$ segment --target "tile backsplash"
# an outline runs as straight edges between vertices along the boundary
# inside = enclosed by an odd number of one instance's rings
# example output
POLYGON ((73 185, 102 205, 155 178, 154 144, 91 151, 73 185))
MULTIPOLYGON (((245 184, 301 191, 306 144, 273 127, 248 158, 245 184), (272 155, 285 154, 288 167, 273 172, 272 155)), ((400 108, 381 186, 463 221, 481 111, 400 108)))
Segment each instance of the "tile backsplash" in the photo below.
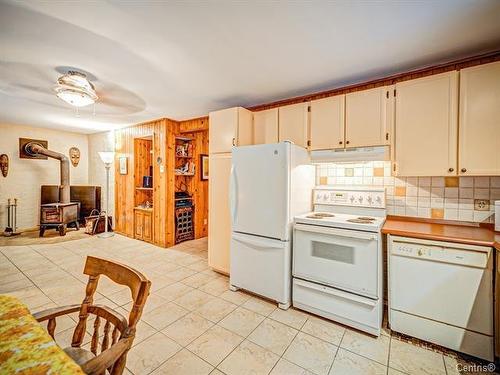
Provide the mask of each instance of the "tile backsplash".
POLYGON ((329 163, 317 165, 316 180, 317 185, 337 187, 353 186, 360 187, 386 187, 387 211, 389 215, 407 216, 453 220, 481 222, 493 222, 494 214, 494 200, 500 200, 500 177, 391 177, 391 163, 387 161, 372 161, 374 162, 343 163, 339 164, 329 163), (478 210, 481 201, 486 201, 486 207, 478 210))

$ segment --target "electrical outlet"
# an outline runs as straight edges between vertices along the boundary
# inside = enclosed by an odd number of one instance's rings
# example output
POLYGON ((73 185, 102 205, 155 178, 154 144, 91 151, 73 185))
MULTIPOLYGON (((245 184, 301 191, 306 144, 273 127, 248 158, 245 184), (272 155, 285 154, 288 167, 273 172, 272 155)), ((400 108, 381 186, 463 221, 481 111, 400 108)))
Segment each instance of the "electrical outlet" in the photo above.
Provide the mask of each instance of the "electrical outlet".
POLYGON ((474 209, 477 211, 489 211, 489 207, 490 205, 488 200, 482 199, 475 199, 474 202, 474 209))
POLYGON ((206 225, 208 221, 207 219, 204 219, 204 225, 206 225))

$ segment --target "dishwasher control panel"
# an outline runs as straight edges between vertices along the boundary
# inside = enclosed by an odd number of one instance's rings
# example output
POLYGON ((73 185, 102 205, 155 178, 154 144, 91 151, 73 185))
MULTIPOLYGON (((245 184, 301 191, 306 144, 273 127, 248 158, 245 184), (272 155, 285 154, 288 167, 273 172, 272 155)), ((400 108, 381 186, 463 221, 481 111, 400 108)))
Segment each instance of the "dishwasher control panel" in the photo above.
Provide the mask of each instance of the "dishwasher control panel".
MULTIPOLYGON (((469 249, 465 246, 461 246, 443 242, 443 246, 423 243, 413 243, 394 239, 392 242, 391 251, 391 255, 403 256, 413 258, 431 261, 463 265, 480 268, 485 268, 492 262, 489 262, 491 249, 485 247, 483 251, 476 249, 469 249)), ((434 243, 437 241, 429 241, 434 243)))
POLYGON ((405 243, 399 243, 394 243, 393 253, 402 255, 422 257, 432 257, 433 251, 443 248, 436 248, 434 249, 428 246, 424 246, 420 245, 405 243))

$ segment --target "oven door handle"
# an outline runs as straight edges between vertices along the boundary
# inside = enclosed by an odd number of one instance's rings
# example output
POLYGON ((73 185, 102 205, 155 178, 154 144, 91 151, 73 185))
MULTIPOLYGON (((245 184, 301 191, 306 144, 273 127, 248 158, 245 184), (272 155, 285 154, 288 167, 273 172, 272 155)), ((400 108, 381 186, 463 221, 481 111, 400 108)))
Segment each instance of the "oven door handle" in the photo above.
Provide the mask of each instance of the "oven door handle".
POLYGON ((329 287, 313 284, 314 283, 305 282, 299 279, 294 279, 294 283, 301 286, 305 288, 316 290, 320 292, 324 293, 347 300, 361 304, 371 307, 375 307, 379 300, 374 300, 354 294, 342 291, 329 287))
POLYGON ((378 237, 377 234, 350 230, 344 229, 339 229, 327 227, 313 225, 301 224, 295 224, 294 229, 298 231, 309 232, 314 233, 331 235, 351 238, 355 239, 368 240, 377 240, 378 237))

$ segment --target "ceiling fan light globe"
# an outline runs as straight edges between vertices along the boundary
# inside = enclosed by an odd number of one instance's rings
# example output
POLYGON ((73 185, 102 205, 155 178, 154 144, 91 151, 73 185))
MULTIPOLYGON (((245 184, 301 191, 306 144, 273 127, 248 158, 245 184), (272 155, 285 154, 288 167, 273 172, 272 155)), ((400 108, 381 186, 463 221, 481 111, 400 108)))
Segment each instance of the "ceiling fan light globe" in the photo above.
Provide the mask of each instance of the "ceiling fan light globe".
POLYGON ((60 90, 62 91, 57 92, 57 96, 64 101, 73 106, 78 107, 84 107, 95 103, 95 100, 86 93, 69 90, 60 90))
POLYGON ((69 104, 76 107, 84 107, 95 103, 98 98, 93 85, 87 80, 85 75, 77 72, 69 72, 58 79, 57 84, 54 89, 58 97, 69 104))

